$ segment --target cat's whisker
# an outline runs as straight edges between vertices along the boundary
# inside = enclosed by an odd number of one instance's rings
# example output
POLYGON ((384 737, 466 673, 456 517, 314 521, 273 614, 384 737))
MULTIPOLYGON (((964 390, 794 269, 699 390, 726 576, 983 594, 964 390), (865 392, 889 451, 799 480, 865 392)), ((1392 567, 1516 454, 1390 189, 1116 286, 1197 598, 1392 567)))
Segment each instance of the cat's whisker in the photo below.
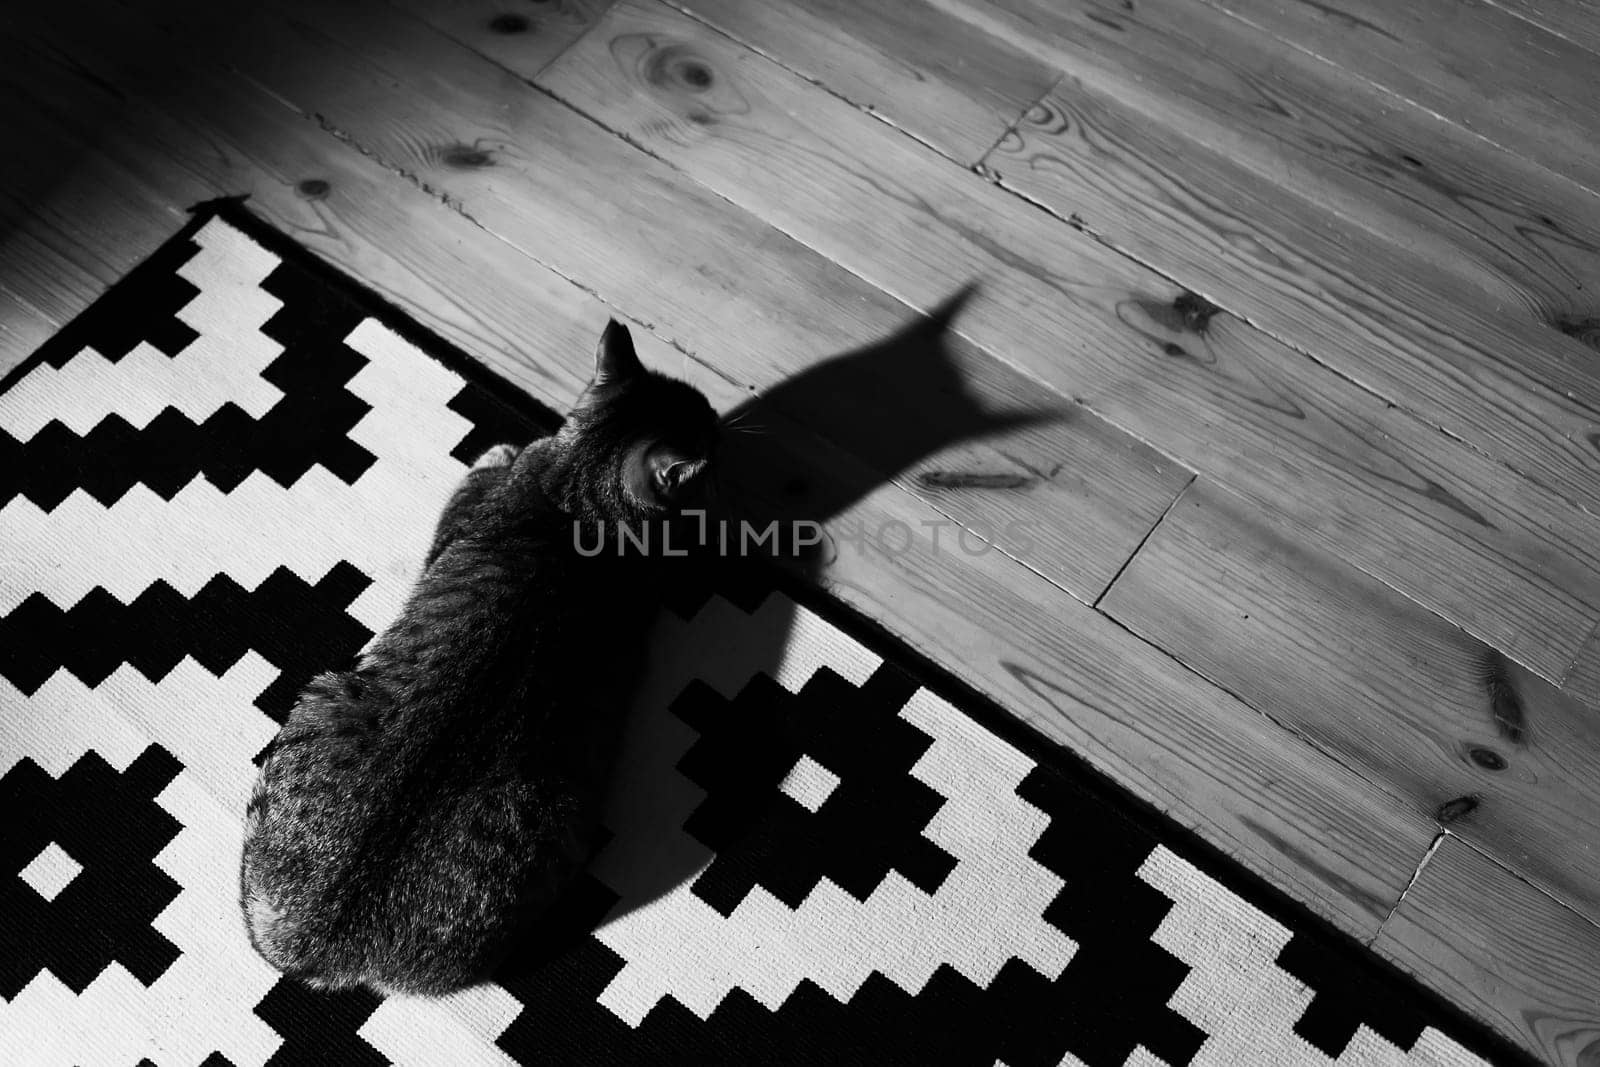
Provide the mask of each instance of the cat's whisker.
POLYGON ((766 428, 758 424, 748 423, 751 412, 745 411, 736 415, 722 424, 723 429, 734 432, 760 435, 768 432, 766 428))

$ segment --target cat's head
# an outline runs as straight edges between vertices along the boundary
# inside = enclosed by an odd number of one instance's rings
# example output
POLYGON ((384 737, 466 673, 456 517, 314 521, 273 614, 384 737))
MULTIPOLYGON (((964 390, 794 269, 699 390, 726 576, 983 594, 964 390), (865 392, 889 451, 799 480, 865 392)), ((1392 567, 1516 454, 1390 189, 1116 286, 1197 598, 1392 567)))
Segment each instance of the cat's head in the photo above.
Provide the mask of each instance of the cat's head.
POLYGON ((558 436, 573 460, 572 476, 581 480, 580 495, 609 518, 637 518, 664 514, 703 504, 713 475, 712 463, 718 440, 718 418, 704 395, 686 383, 649 370, 640 362, 627 328, 613 319, 608 323, 596 348, 594 377, 577 402, 558 436))

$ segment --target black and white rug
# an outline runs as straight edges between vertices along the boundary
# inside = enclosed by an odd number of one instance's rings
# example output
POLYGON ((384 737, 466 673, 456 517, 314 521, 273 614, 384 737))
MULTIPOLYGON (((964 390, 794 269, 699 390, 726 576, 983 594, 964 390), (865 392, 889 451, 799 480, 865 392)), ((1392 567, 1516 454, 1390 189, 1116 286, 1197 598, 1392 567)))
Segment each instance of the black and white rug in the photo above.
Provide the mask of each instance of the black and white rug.
POLYGON ((1448 1008, 1031 737, 908 653, 814 595, 761 588, 711 596, 663 619, 619 771, 610 839, 539 950, 489 984, 441 1001, 313 992, 276 974, 249 949, 236 905, 242 813, 258 756, 310 675, 350 660, 398 608, 416 572, 437 510, 472 458, 494 441, 530 439, 553 418, 232 205, 215 205, 4 381, 0 410, 0 1064, 58 1064, 948 1063, 953 1064, 1474 1064, 1515 1055, 1448 1008))

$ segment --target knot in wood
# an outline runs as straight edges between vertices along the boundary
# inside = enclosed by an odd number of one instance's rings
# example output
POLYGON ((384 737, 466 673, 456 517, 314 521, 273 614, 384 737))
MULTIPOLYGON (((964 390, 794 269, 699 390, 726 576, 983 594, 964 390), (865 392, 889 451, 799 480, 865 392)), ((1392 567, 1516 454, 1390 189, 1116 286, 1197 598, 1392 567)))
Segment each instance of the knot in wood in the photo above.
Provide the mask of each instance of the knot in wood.
POLYGON ((1489 771, 1502 771, 1508 766, 1507 760, 1499 753, 1486 747, 1478 746, 1470 749, 1468 753, 1469 758, 1478 766, 1489 771))
POLYGON ((1475 811, 1480 802, 1479 798, 1473 795, 1466 795, 1447 801, 1438 808, 1435 814, 1437 821, 1443 824, 1449 824, 1475 811))
POLYGON ((528 32, 531 27, 530 19, 522 15, 511 13, 503 13, 492 18, 489 23, 489 29, 496 34, 510 35, 528 32))
POLYGON ((713 83, 714 79, 710 68, 702 62, 695 60, 685 60, 679 68, 679 75, 682 82, 694 89, 701 90, 709 88, 713 83))
POLYGON ((1174 300, 1172 307, 1181 321, 1185 329, 1198 334, 1205 332, 1213 316, 1222 309, 1196 293, 1185 291, 1174 300))
POLYGON ((493 162, 492 154, 486 151, 465 145, 458 145, 446 149, 442 154, 441 158, 446 165, 455 169, 475 169, 491 166, 493 162))

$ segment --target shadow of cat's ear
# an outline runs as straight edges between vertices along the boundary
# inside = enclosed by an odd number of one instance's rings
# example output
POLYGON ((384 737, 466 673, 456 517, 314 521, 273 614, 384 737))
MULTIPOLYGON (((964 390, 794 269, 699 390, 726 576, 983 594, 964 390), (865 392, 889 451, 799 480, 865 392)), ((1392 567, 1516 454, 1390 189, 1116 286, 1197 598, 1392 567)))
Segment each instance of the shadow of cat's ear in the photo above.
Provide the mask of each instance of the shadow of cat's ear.
POLYGON ((950 330, 955 319, 959 317, 967 306, 980 290, 980 282, 970 281, 926 314, 927 324, 940 333, 950 330))
MULTIPOLYGON (((1032 426, 1065 422, 1073 418, 1077 405, 1057 396, 1057 402, 1049 405, 1012 411, 984 411, 982 416, 987 432, 996 434, 1032 426)), ((953 293, 926 314, 925 328, 942 337, 954 333, 954 324, 980 292, 982 284, 975 280, 967 283, 953 293)), ((1041 391, 1053 394, 1053 390, 1041 384, 1041 391)))
MULTIPOLYGON (((981 290, 981 283, 975 280, 967 283, 926 313, 920 329, 938 340, 931 354, 939 358, 949 358, 944 346, 954 332, 955 321, 962 315, 981 290)), ((980 410, 984 434, 1001 434, 1009 430, 1066 421, 1073 417, 1074 404, 1063 399, 1057 404, 1017 410, 1003 411, 980 410)), ((1041 386, 1042 391, 1049 392, 1048 388, 1041 386)))
POLYGON ((636 352, 631 334, 625 325, 612 318, 608 322, 602 333, 596 348, 594 379, 595 384, 604 385, 624 381, 644 373, 644 368, 636 352))

